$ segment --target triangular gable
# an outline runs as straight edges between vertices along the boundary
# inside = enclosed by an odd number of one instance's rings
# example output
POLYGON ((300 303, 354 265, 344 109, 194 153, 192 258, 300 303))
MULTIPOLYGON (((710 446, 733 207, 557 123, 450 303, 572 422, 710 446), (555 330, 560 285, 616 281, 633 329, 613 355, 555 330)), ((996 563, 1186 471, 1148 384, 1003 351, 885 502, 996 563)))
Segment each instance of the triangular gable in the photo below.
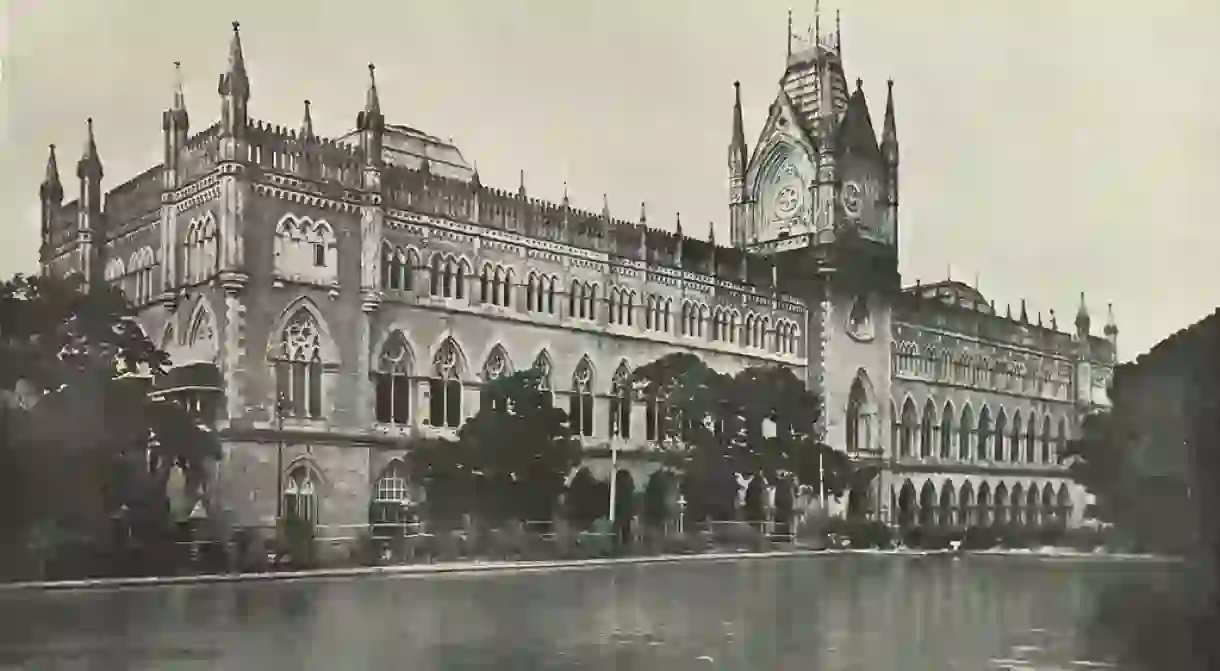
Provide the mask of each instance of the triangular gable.
POLYGON ((781 89, 771 106, 768 118, 750 157, 746 178, 746 184, 754 184, 760 166, 767 158, 772 147, 781 143, 797 146, 803 148, 812 162, 816 155, 813 143, 798 122, 799 118, 787 94, 781 89))

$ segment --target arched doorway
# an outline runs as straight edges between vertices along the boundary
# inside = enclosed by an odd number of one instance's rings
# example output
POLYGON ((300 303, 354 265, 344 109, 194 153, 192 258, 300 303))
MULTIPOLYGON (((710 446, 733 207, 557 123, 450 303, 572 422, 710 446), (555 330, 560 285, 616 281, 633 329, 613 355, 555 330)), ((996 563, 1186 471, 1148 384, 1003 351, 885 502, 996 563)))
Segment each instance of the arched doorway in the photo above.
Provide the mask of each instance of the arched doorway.
POLYGON ((911 482, 908 480, 903 484, 898 497, 898 524, 900 528, 907 529, 913 526, 916 520, 915 516, 916 498, 915 490, 911 482))
POLYGON ((1025 496, 1022 486, 1019 482, 1018 484, 1014 485, 1011 496, 1011 521, 1013 525, 1022 526, 1025 524, 1024 506, 1025 496))
POLYGON ((1027 526, 1033 528, 1040 526, 1041 522, 1041 517, 1039 513, 1039 503, 1040 499, 1037 484, 1032 484, 1030 488, 1027 492, 1025 509, 1026 521, 1027 526))

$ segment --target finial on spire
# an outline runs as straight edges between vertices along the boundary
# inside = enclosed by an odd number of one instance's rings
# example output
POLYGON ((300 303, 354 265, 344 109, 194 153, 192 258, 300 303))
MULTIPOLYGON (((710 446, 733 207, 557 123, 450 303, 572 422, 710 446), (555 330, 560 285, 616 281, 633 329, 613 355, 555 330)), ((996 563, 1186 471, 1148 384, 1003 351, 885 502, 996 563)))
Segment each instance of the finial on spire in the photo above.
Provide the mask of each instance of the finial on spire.
POLYGON ((568 182, 564 179, 563 186, 563 205, 568 207, 569 201, 568 182))
POLYGON ((82 179, 88 178, 99 179, 103 176, 102 166, 98 155, 93 126, 93 120, 90 116, 87 120, 87 136, 82 157, 78 163, 77 176, 82 179))
POLYGON ((610 215, 608 203, 608 197, 606 193, 603 193, 603 208, 602 213, 605 218, 609 218, 610 215))
POLYGON ((525 183, 524 170, 520 168, 519 175, 519 188, 518 195, 522 198, 526 198, 526 190, 525 183))
POLYGON ((1051 329, 1057 331, 1057 318, 1054 309, 1049 310, 1051 325, 1051 329))
POLYGON ((842 51, 841 28, 840 15, 840 11, 836 8, 835 16, 836 24, 835 46, 836 52, 837 50, 841 56, 842 51))
POLYGON ((676 232, 678 237, 681 238, 683 237, 682 228, 681 217, 680 212, 676 212, 676 232))
POLYGON ((1118 335, 1118 329, 1113 310, 1113 303, 1111 302, 1107 304, 1107 323, 1104 329, 1104 333, 1107 337, 1111 337, 1118 335))
POLYGON ((44 202, 51 201, 58 203, 62 200, 63 194, 62 185, 60 181, 56 155, 56 145, 50 143, 44 181, 40 189, 40 194, 44 202))
POLYGON ((788 11, 787 36, 787 55, 789 59, 792 54, 792 11, 790 7, 788 11))
POLYGON ((311 100, 304 100, 304 112, 300 134, 302 140, 313 138, 314 134, 313 124, 311 116, 311 100))
POLYGON ((642 200, 640 210, 640 221, 641 225, 646 224, 647 220, 646 209, 646 202, 642 200))
POLYGON ((862 78, 858 77, 856 81, 856 86, 858 91, 862 90, 863 81, 862 78))
POLYGON ((232 23, 233 32, 238 35, 240 27, 240 22, 235 20, 232 23))

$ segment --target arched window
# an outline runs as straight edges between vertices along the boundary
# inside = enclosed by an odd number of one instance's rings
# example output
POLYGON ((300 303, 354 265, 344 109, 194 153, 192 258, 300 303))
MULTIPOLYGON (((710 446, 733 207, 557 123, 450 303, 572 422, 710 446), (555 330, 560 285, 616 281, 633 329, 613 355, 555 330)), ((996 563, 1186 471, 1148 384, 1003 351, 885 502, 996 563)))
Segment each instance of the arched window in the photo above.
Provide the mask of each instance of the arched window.
POLYGON ((847 437, 846 445, 849 452, 868 451, 873 449, 873 422, 875 411, 872 401, 870 391, 862 374, 858 374, 852 385, 849 394, 846 425, 847 437))
POLYGON ((569 417, 571 431, 573 435, 589 437, 593 435, 594 423, 594 398, 592 390, 593 376, 592 367, 587 358, 583 358, 578 364, 573 377, 573 390, 570 398, 569 417))
POLYGON ((552 406, 554 402, 553 394, 552 373, 553 367, 548 353, 543 349, 536 358, 533 367, 540 377, 539 382, 539 389, 549 397, 552 406))
POLYGON ((404 425, 409 424, 412 401, 412 388, 410 376, 410 355, 403 333, 395 331, 386 342, 383 348, 374 377, 375 381, 375 413, 377 422, 382 423, 404 425))
POLYGON ((317 523, 317 515, 318 509, 315 483, 311 469, 304 465, 298 465, 287 476, 283 494, 283 513, 285 518, 307 523, 313 525, 317 523))
POLYGON ((1067 423, 1065 418, 1061 417, 1058 423, 1058 430, 1053 450, 1051 456, 1051 463, 1059 464, 1066 450, 1068 435, 1067 423))
POLYGON ((483 367, 482 374, 484 384, 482 389, 481 402, 482 407, 486 407, 494 410, 502 411, 506 410, 506 399, 497 394, 489 394, 491 387, 490 383, 510 373, 510 367, 508 357, 503 347, 498 344, 492 348, 483 367))
POLYGON ((1023 455, 1024 443, 1023 439, 1024 427, 1020 410, 1014 411, 1012 429, 1012 433, 1010 437, 1009 450, 1011 462, 1019 462, 1023 461, 1023 455))
POLYGON ((444 278, 447 266, 442 255, 438 253, 434 253, 431 258, 430 271, 430 293, 434 296, 443 296, 444 278))
POLYGON ((1006 461, 1007 457, 1006 446, 1007 445, 1006 436, 1008 430, 1007 423, 1007 416, 1005 411, 1002 406, 997 417, 994 435, 995 441, 994 460, 998 462, 1006 461))
POLYGON ((571 284, 569 295, 569 318, 584 318, 584 303, 581 297, 581 286, 579 282, 574 280, 571 284))
POLYGON ((667 333, 671 332, 672 299, 667 298, 665 301, 662 313, 663 323, 662 330, 667 333))
POLYGON ((987 460, 991 458, 991 442, 992 426, 989 408, 985 406, 980 411, 977 435, 978 444, 977 447, 977 459, 982 460, 987 460))
POLYGON ((585 312, 589 320, 597 320, 598 288, 596 284, 586 284, 584 286, 586 307, 585 312))
POLYGON ((933 456, 934 450, 935 406, 930 398, 925 404, 920 425, 920 456, 925 459, 933 456))
POLYGON ((276 363, 277 392, 285 415, 296 417, 321 418, 322 414, 322 368, 320 334, 319 327, 312 314, 304 308, 300 308, 291 317, 281 333, 280 356, 276 363))
POLYGON ((625 324, 630 327, 634 325, 634 320, 636 293, 633 291, 627 291, 625 297, 625 304, 621 302, 621 307, 625 312, 625 324))
POLYGON ((461 424, 462 402, 461 362, 456 343, 451 339, 446 339, 438 351, 433 363, 434 368, 433 376, 429 381, 429 422, 430 426, 456 428, 461 424))
POLYGON ((1040 457, 1039 462, 1043 464, 1051 464, 1051 420, 1049 415, 1045 415, 1043 419, 1040 447, 1040 457))
POLYGON ((611 436, 617 436, 625 439, 630 438, 631 430, 631 421, 632 399, 630 381, 630 374, 624 361, 617 369, 611 384, 610 402, 608 409, 609 424, 611 428, 611 436))
POLYGON ((543 312, 543 296, 537 274, 531 271, 527 276, 526 289, 526 307, 529 312, 543 312))
POLYGON ((1036 445, 1037 437, 1036 413, 1031 413, 1028 418, 1026 432, 1024 448, 1025 452, 1024 460, 1029 463, 1034 463, 1037 459, 1036 445))
POLYGON ((416 498, 407 476, 407 470, 401 461, 394 460, 386 468, 376 483, 370 513, 371 523, 381 525, 399 525, 398 527, 381 530, 380 536, 397 531, 397 535, 406 530, 401 526, 413 522, 415 517, 413 510, 419 502, 416 498))
POLYGON ((969 460, 971 453, 971 437, 975 431, 973 412, 968 404, 963 408, 958 435, 958 458, 963 461, 969 460))
POLYGON ((903 406, 901 421, 901 434, 900 457, 912 457, 915 453, 914 446, 918 424, 917 412, 914 402, 908 397, 903 406))
POLYGON ((610 324, 622 323, 623 313, 620 303, 620 291, 616 288, 609 288, 607 295, 607 305, 608 309, 607 320, 610 324))
POLYGON ((952 458, 953 420, 954 411, 951 403, 947 401, 943 409, 940 425, 940 432, 939 441, 940 443, 939 454, 942 459, 948 459, 952 458))

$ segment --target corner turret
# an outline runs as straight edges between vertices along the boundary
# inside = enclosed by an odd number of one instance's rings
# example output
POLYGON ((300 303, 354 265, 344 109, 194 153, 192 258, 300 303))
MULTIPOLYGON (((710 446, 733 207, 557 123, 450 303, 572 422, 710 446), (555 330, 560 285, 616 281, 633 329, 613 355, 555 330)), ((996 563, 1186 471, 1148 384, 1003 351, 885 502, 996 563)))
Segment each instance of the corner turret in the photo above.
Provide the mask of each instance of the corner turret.
POLYGON ((102 223, 101 181, 104 175, 103 167, 97 149, 93 127, 93 121, 90 117, 87 121, 87 136, 82 156, 77 165, 77 174, 80 184, 77 233, 78 252, 80 256, 77 268, 87 281, 95 280, 96 262, 96 255, 93 235, 101 233, 102 223))
POLYGON ((228 70, 219 76, 218 93, 222 99, 220 129, 222 137, 243 138, 249 125, 248 106, 250 95, 250 85, 244 62, 244 58, 239 29, 239 22, 234 21, 230 49, 228 70))
POLYGON ((167 190, 176 188, 181 184, 180 157, 185 147, 189 131, 189 117, 186 107, 181 72, 181 62, 174 61, 174 75, 173 98, 171 106, 163 112, 164 157, 163 162, 164 186, 167 190))

